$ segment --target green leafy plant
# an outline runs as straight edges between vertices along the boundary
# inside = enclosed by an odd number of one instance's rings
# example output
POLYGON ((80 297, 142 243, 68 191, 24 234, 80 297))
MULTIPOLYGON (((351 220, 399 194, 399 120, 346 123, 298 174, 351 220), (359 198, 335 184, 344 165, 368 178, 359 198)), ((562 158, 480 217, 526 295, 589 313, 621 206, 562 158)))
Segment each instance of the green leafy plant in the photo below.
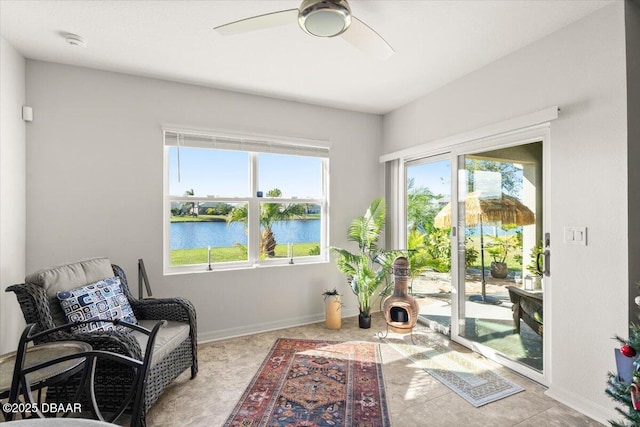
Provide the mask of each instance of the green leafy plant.
POLYGON ((408 259, 410 266, 410 273, 409 277, 412 282, 416 278, 428 270, 430 266, 429 257, 426 249, 426 245, 425 241, 427 237, 427 234, 414 229, 408 233, 407 239, 408 259))
POLYGON ((519 245, 518 239, 517 235, 510 235, 506 236, 488 236, 492 241, 486 246, 487 252, 492 258, 494 262, 505 263, 507 258, 511 252, 516 249, 519 245))
POLYGON ((364 215, 353 220, 348 228, 347 239, 357 243, 358 251, 354 253, 342 248, 332 247, 331 250, 338 255, 336 261, 337 269, 346 275, 349 284, 358 301, 359 312, 361 317, 369 317, 371 312, 370 299, 382 283, 386 281, 390 273, 394 254, 400 251, 386 251, 378 247, 378 241, 384 226, 386 209, 385 201, 381 198, 377 198, 372 202, 364 215))
POLYGON ((538 255, 543 253, 542 240, 539 244, 531 248, 530 254, 530 258, 531 262, 525 268, 534 276, 542 277, 542 273, 538 270, 536 262, 538 258, 538 255))
MULTIPOLYGON (((438 272, 449 272, 451 269, 451 250, 450 229, 435 229, 430 232, 422 233, 416 230, 411 230, 408 235, 407 241, 408 253, 408 258, 410 262, 412 279, 420 275, 430 268, 438 272)), ((475 263, 479 255, 479 250, 468 244, 469 238, 465 239, 465 264, 467 267, 475 263)))
POLYGON ((425 249, 430 258, 428 261, 429 267, 430 267, 439 272, 449 272, 451 269, 451 248, 450 231, 447 229, 435 229, 426 235, 425 244, 425 249))
POLYGON ((469 267, 474 264, 477 260, 479 256, 479 252, 478 249, 468 244, 468 243, 470 239, 467 236, 465 239, 465 267, 469 267))

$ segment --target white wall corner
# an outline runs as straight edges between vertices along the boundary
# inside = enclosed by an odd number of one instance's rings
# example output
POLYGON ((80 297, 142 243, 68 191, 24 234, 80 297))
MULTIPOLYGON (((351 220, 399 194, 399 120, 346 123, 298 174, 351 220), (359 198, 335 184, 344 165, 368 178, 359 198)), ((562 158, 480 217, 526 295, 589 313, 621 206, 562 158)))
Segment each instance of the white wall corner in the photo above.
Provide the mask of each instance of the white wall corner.
POLYGON ((26 67, 25 58, 4 39, 0 37, 0 101, 0 200, 0 236, 0 310, 0 354, 15 350, 21 333, 25 325, 19 306, 14 295, 5 292, 5 287, 24 280, 26 266, 26 221, 25 217, 26 205, 26 127, 20 113, 26 99, 26 67))
MULTIPOLYGON (((571 408, 603 424, 609 425, 608 420, 614 420, 622 418, 612 407, 607 407, 601 406, 573 392, 557 387, 551 386, 545 393, 546 395, 571 408)), ((606 384, 603 380, 603 394, 606 384)))

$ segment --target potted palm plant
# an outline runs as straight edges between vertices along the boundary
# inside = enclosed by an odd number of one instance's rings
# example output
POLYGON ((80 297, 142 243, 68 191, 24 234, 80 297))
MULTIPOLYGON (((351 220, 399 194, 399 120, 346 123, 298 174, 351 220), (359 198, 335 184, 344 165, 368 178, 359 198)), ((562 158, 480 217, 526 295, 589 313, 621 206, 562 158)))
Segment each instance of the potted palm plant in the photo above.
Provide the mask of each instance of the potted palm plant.
POLYGON ((371 203, 364 216, 354 219, 350 224, 347 235, 348 240, 358 243, 358 251, 353 253, 345 249, 332 247, 332 251, 338 255, 336 261, 337 269, 346 275, 349 284, 358 301, 359 313, 359 327, 364 328, 369 328, 371 324, 371 308, 370 301, 372 296, 389 275, 391 271, 391 263, 387 262, 392 252, 378 248, 378 241, 385 223, 385 201, 381 198, 377 198, 371 203))
POLYGON ((509 272, 506 261, 509 254, 518 247, 518 239, 516 235, 511 235, 507 236, 496 236, 498 237, 491 236, 492 242, 487 247, 487 252, 492 256, 493 260, 491 264, 491 276, 495 278, 503 279, 507 277, 509 272))

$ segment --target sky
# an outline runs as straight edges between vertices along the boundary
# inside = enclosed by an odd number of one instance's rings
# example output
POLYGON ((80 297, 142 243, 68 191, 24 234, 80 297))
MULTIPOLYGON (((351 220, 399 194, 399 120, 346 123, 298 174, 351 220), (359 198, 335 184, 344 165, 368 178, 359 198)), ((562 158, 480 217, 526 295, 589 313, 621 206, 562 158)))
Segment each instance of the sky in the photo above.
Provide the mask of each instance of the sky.
MULTIPOLYGON (((449 200, 451 193, 451 169, 449 159, 409 166, 406 171, 408 179, 415 178, 415 187, 426 187, 436 195, 441 194, 445 196, 444 200, 449 200)), ((502 179, 499 173, 495 172, 481 171, 474 171, 475 177, 474 189, 485 193, 489 193, 488 187, 492 189, 499 194, 503 192, 502 185, 502 179)), ((515 164, 517 169, 514 176, 514 180, 522 180, 522 168, 515 164)), ((464 175, 458 178, 464 180, 468 179, 468 171, 464 170, 464 175)))
MULTIPOLYGON (((180 182, 178 182, 178 156, 176 147, 169 147, 169 190, 171 195, 184 195, 186 191, 193 189, 196 196, 224 196, 249 197, 249 153, 240 151, 202 149, 186 147, 180 147, 180 182)), ((282 197, 322 198, 322 158, 264 153, 259 153, 258 190, 265 193, 274 188, 279 188, 282 192, 282 197)))
POLYGON ((442 160, 433 162, 410 166, 406 169, 407 179, 415 178, 415 187, 427 187, 432 193, 436 195, 440 194, 445 196, 445 200, 450 199, 451 189, 451 168, 449 160, 442 160))

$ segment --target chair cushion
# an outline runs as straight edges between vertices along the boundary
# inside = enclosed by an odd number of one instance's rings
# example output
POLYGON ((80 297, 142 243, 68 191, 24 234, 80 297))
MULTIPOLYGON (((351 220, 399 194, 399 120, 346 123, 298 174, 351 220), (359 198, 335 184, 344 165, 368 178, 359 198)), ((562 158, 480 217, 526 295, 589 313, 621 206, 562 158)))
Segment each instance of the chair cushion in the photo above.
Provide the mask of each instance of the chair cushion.
MULTIPOLYGON (((136 325, 137 320, 129 303, 122 290, 120 280, 117 276, 84 286, 66 291, 61 291, 56 294, 66 318, 69 323, 86 320, 105 319, 119 319, 136 325)), ((75 331, 88 332, 96 330, 112 330, 115 326, 111 323, 98 322, 87 324, 74 328, 75 331)))
MULTIPOLYGON (((175 349, 185 340, 189 338, 190 328, 189 324, 175 321, 167 321, 167 325, 159 329, 154 344, 153 352, 150 367, 152 367, 158 362, 163 360, 165 356, 175 349)), ((142 333, 136 331, 132 331, 133 336, 138 340, 142 351, 142 355, 144 358, 148 336, 142 333)), ((155 326, 158 320, 140 320, 138 324, 143 327, 150 330, 155 326)))
POLYGON ((109 278, 113 277, 114 275, 109 259, 105 257, 99 257, 77 261, 73 263, 46 268, 26 276, 25 283, 37 285, 44 289, 49 300, 52 318, 55 325, 58 326, 66 323, 66 318, 60 307, 57 297, 57 293, 61 291, 66 291, 109 278))

